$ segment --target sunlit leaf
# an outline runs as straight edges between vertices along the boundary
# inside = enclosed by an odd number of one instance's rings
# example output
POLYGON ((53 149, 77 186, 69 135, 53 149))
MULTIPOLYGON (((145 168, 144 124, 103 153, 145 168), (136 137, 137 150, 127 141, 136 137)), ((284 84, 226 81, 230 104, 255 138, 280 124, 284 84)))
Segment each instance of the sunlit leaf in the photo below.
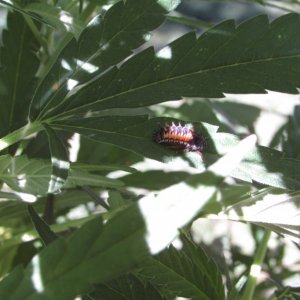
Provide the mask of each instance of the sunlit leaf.
POLYGON ((282 191, 269 188, 258 192, 227 208, 224 212, 220 213, 220 217, 224 217, 233 220, 245 221, 258 224, 284 235, 288 236, 297 241, 298 241, 300 230, 300 222, 299 218, 300 210, 299 211, 300 197, 299 192, 289 193, 285 193, 282 191))
POLYGON ((270 24, 264 15, 256 17, 236 27, 233 21, 226 21, 202 34, 198 39, 193 31, 176 40, 157 53, 151 48, 144 50, 125 62, 121 67, 115 67, 96 79, 88 83, 78 91, 61 101, 54 101, 43 114, 43 118, 68 116, 75 114, 112 108, 125 108, 146 106, 183 97, 224 97, 224 93, 266 93, 266 90, 297 94, 297 89, 300 85, 298 70, 300 49, 300 38, 294 33, 300 30, 300 19, 298 14, 288 14, 275 20, 270 24))
POLYGON ((132 50, 143 44, 149 38, 149 31, 154 29, 161 24, 164 19, 165 10, 154 0, 138 1, 130 0, 125 3, 120 1, 110 8, 104 16, 98 15, 91 21, 82 33, 78 41, 73 40, 69 42, 60 54, 56 61, 41 82, 36 92, 32 102, 30 115, 32 119, 59 104, 69 91, 77 85, 98 74, 103 72, 111 66, 118 63, 131 54, 132 50))

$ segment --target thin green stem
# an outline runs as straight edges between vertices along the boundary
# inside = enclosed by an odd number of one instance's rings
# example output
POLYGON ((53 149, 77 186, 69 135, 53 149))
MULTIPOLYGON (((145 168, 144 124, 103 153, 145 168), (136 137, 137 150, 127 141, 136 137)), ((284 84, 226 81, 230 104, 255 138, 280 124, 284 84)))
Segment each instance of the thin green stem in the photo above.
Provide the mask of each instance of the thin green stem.
POLYGON ((88 20, 89 18, 90 17, 97 6, 95 3, 91 2, 89 2, 89 3, 86 7, 82 12, 80 16, 80 19, 84 21, 88 20))
POLYGON ((28 15, 23 15, 26 22, 29 27, 34 35, 36 39, 40 44, 44 50, 47 58, 49 57, 49 53, 47 44, 46 40, 44 40, 40 32, 34 23, 31 17, 27 16, 28 15))
POLYGON ((255 255, 254 260, 251 266, 246 287, 242 296, 241 300, 252 300, 255 289, 257 278, 259 276, 261 269, 265 256, 267 249, 269 239, 271 234, 271 230, 265 230, 261 241, 259 244, 259 246, 255 255))
POLYGON ((39 122, 32 122, 34 123, 29 123, 23 127, 18 129, 11 133, 0 139, 0 151, 1 151, 18 142, 25 138, 34 133, 36 133, 42 130, 42 124, 39 122))

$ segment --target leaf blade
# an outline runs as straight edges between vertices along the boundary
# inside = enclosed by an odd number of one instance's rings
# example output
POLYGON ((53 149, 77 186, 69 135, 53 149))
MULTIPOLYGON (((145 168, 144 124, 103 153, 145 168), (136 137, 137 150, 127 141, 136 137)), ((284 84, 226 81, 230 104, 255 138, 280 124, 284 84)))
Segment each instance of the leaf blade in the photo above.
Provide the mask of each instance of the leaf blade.
POLYGON ((164 49, 156 54, 151 48, 145 50, 128 60, 119 68, 114 68, 88 84, 73 95, 64 99, 60 106, 48 111, 45 116, 59 117, 72 115, 76 113, 84 113, 90 110, 94 111, 112 108, 128 108, 146 106, 183 97, 209 97, 220 98, 224 97, 224 93, 264 93, 268 90, 297 94, 297 89, 300 85, 298 73, 300 61, 300 38, 294 38, 294 32, 300 31, 300 22, 298 14, 288 14, 277 19, 269 24, 266 16, 258 16, 244 23, 236 28, 233 22, 227 21, 209 30, 197 39, 194 33, 189 33, 170 44, 164 49), (254 35, 255 30, 259 30, 258 34, 254 35))

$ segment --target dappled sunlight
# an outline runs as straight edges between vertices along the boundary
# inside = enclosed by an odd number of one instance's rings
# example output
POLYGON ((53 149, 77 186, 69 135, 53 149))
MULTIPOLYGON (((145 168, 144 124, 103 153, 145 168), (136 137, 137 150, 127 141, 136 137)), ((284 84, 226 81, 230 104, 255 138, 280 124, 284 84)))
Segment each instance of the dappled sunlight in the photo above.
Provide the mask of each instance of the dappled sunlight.
POLYGON ((69 91, 73 89, 78 83, 78 81, 77 80, 69 79, 67 81, 67 88, 69 91))
POLYGON ((59 18, 63 23, 65 28, 70 31, 72 27, 73 23, 73 17, 69 14, 64 11, 61 11, 59 14, 59 18))
POLYGON ((87 72, 91 74, 99 70, 99 67, 95 65, 88 62, 80 61, 82 60, 77 59, 76 62, 77 66, 87 72))
POLYGON ((34 195, 26 193, 18 192, 12 192, 19 197, 22 201, 30 203, 33 203, 37 201, 37 197, 34 195))
POLYGON ((257 140, 257 137, 254 135, 250 135, 239 143, 238 145, 231 150, 226 155, 221 158, 213 165, 209 168, 211 172, 218 176, 224 177, 228 175, 228 169, 231 169, 232 164, 233 165, 238 165, 238 164, 245 156, 248 152, 254 148, 257 140))
POLYGON ((53 166, 59 168, 59 169, 63 169, 68 170, 70 167, 70 162, 65 160, 61 160, 54 157, 52 157, 51 160, 53 166))
POLYGON ((188 223, 211 197, 215 191, 215 187, 211 186, 202 186, 199 190, 183 182, 173 186, 164 190, 157 196, 154 193, 148 196, 139 201, 139 207, 145 221, 147 230, 146 237, 146 241, 151 254, 156 254, 165 248, 178 234, 178 229, 188 223))
POLYGON ((34 240, 32 239, 36 239, 36 236, 28 233, 25 233, 21 236, 21 240, 24 242, 28 242, 34 240))
POLYGON ((158 51, 156 55, 157 57, 162 59, 166 59, 170 60, 172 57, 172 48, 169 46, 167 46, 165 47, 159 51, 158 51))
POLYGON ((42 293, 44 290, 44 286, 41 271, 40 261, 40 257, 36 255, 32 260, 32 270, 31 279, 33 286, 37 293, 42 293))
POLYGON ((61 65, 65 70, 72 71, 72 68, 70 64, 64 59, 61 60, 61 65))
POLYGON ((232 220, 244 220, 253 222, 266 223, 270 223, 284 225, 296 226, 300 226, 299 209, 297 208, 300 203, 300 195, 293 196, 286 193, 280 194, 272 194, 270 191, 268 194, 257 199, 255 198, 252 200, 251 198, 247 199, 228 209, 225 213, 232 220))
POLYGON ((48 193, 56 193, 60 192, 60 189, 62 185, 63 185, 65 181, 64 179, 60 177, 55 175, 51 175, 51 176, 48 188, 48 193))
POLYGON ((59 158, 52 157, 51 160, 53 168, 54 168, 54 174, 52 174, 50 180, 48 187, 48 193, 58 193, 65 182, 65 178, 62 178, 60 175, 56 174, 57 170, 60 174, 60 171, 68 171, 70 167, 70 162, 65 160, 57 159, 59 158))
POLYGON ((5 142, 5 140, 4 139, 0 139, 0 151, 8 147, 9 145, 9 143, 5 142))
POLYGON ((20 174, 15 178, 17 179, 17 183, 20 188, 25 188, 26 186, 27 181, 26 174, 20 174))

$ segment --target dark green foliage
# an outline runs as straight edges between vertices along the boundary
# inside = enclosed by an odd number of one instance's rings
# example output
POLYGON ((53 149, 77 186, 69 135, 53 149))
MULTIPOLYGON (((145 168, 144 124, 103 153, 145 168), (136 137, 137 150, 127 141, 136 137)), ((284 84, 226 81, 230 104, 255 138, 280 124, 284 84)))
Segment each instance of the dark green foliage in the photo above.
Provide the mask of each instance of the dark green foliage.
MULTIPOLYGON (((264 299, 271 285, 278 298, 297 295, 297 287, 288 287, 281 284, 299 272, 296 266, 280 265, 284 259, 286 246, 279 237, 272 249, 267 252, 270 230, 299 243, 300 164, 299 157, 299 105, 271 140, 277 150, 256 144, 255 129, 264 108, 224 99, 225 94, 266 93, 270 91, 297 94, 300 87, 300 16, 293 12, 270 20, 265 13, 238 24, 233 20, 226 20, 201 33, 189 32, 174 40, 163 48, 154 40, 149 42, 150 33, 157 37, 165 31, 172 36, 168 22, 157 35, 157 30, 167 16, 170 20, 195 26, 203 24, 203 20, 192 20, 176 11, 176 17, 167 14, 181 2, 176 0, 76 1, 33 2, 31 1, 0 1, 8 11, 6 26, 1 32, 0 65, 0 242, 0 299, 11 300, 55 299, 68 300, 79 296, 83 299, 131 299, 166 300, 184 297, 191 299, 264 299), (202 153, 169 149, 156 143, 154 136, 157 130, 172 123, 190 126, 191 130, 205 139, 207 146, 202 153), (194 230, 199 217, 217 227, 216 220, 246 222, 256 226, 250 234, 258 247, 246 254, 235 245, 224 230, 219 237, 213 229, 201 226, 194 230), (247 286, 243 288, 242 278, 256 262, 272 281, 255 282, 252 276, 247 276, 247 286), (182 246, 176 249, 171 243, 180 233, 182 246), (208 247, 201 248, 193 242, 192 237, 196 240, 208 243, 208 247), (178 101, 162 106, 157 105, 170 100, 178 101)), ((174 138, 188 142, 188 138, 176 133, 174 138)))
POLYGON ((9 13, 7 17, 7 27, 2 34, 2 46, 0 50, 0 82, 1 80, 0 97, 1 106, 0 113, 0 136, 2 137, 6 134, 26 124, 28 114, 29 106, 36 82, 35 76, 39 63, 36 52, 39 48, 33 34, 28 27, 22 15, 18 13, 9 13))

